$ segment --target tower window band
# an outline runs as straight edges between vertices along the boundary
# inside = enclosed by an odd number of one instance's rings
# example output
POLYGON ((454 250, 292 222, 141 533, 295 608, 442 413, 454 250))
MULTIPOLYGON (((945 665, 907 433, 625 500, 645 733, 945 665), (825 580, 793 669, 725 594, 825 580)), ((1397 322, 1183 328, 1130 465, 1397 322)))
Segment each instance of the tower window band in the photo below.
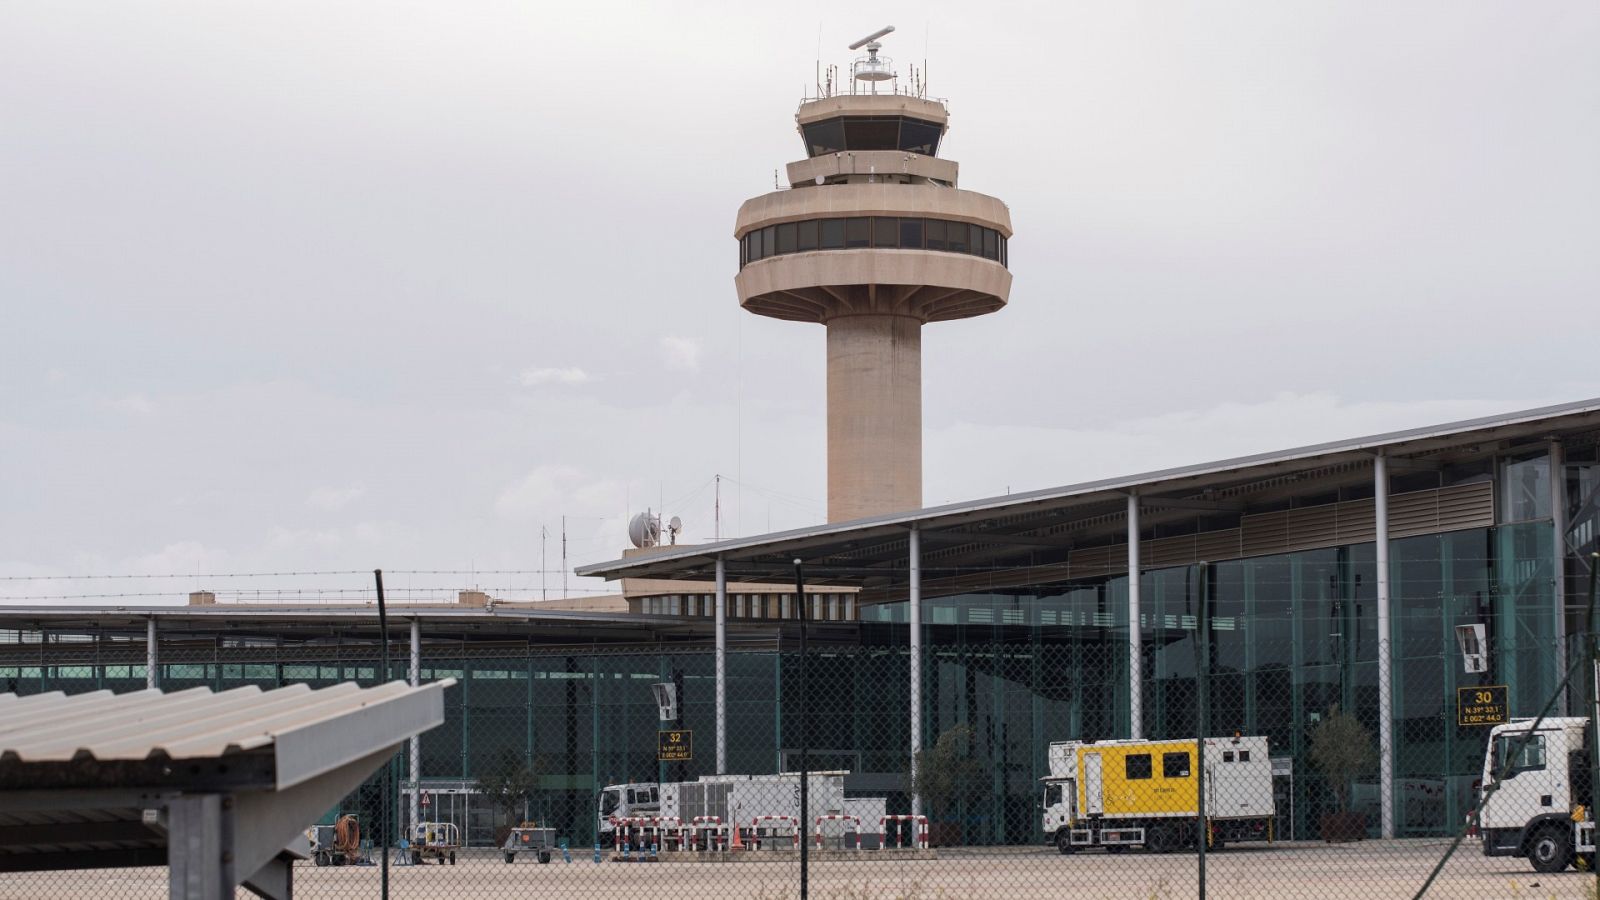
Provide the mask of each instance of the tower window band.
POLYGON ((882 217, 820 218, 750 230, 740 241, 740 267, 771 256, 818 250, 873 248, 915 249, 976 255, 1008 265, 1007 238, 995 230, 970 223, 912 217, 882 217))

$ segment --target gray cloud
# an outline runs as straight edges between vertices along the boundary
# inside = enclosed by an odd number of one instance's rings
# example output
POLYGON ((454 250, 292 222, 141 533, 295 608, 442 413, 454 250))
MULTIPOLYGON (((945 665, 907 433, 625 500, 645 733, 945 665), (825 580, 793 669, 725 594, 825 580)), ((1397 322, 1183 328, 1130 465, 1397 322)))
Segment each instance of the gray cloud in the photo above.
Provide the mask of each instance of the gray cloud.
MULTIPOLYGON (((567 518, 572 563, 616 556, 629 512, 666 503, 700 540, 713 535, 714 475, 722 474, 723 535, 819 522, 823 495, 823 330, 745 315, 734 301, 733 212, 801 152, 792 107, 813 71, 815 46, 778 7, 483 3, 473 12, 359 3, 78 7, 27 1, 1 6, 0 289, 6 320, 0 331, 0 571, 55 575, 181 565, 230 570, 537 567, 542 531, 567 518), (646 375, 674 360, 694 379, 646 375), (675 356, 662 341, 693 335, 675 356)), ((931 93, 949 98, 953 125, 944 153, 962 163, 962 185, 1006 199, 1014 217, 1012 304, 997 315, 927 328, 924 343, 927 500, 952 500, 1600 394, 1584 320, 1600 285, 1600 130, 1599 12, 1591 2, 1538 4, 1128 4, 923 7, 931 93)), ((847 62, 844 44, 875 23, 824 23, 824 61, 847 62)), ((923 29, 902 21, 885 53, 921 65, 923 29)))

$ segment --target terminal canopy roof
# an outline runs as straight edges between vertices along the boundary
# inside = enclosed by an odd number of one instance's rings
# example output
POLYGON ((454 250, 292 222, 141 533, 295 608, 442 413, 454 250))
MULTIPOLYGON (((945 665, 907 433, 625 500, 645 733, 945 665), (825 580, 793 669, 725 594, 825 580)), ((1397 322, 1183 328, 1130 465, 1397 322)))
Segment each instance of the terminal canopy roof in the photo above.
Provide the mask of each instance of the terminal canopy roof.
POLYGON ((904 599, 909 577, 909 531, 920 532, 921 583, 926 597, 1053 583, 1115 571, 1112 557, 1125 554, 1129 495, 1137 495, 1142 529, 1197 532, 1238 526, 1241 515, 1287 508, 1305 497, 1370 496, 1375 456, 1384 455, 1396 482, 1409 475, 1478 467, 1504 453, 1545 447, 1553 439, 1578 447, 1594 443, 1600 424, 1600 398, 1585 401, 1121 477, 703 545, 681 545, 576 569, 578 574, 608 578, 711 580, 720 557, 729 582, 794 582, 794 561, 802 561, 806 587, 847 586, 859 588, 861 604, 904 599), (1090 559, 1096 546, 1105 548, 1098 565, 1069 564, 1069 558, 1090 559))

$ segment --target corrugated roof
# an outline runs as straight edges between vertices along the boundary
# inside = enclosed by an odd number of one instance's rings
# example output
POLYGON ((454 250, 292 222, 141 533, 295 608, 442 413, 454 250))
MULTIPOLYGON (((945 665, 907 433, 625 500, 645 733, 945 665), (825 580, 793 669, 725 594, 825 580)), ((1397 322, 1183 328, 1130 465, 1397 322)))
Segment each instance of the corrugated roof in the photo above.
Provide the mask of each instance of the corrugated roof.
MULTIPOLYGON (((0 784, 21 772, 64 771, 99 772, 118 764, 157 763, 176 760, 212 760, 254 753, 264 757, 254 772, 271 779, 279 790, 349 761, 354 753, 368 754, 442 722, 442 690, 455 682, 448 679, 414 688, 399 681, 365 688, 349 681, 317 690, 302 683, 268 690, 250 686, 217 692, 201 687, 170 693, 150 689, 117 695, 105 690, 73 695, 56 692, 34 695, 0 694, 0 784)), ((140 766, 123 765, 121 772, 138 771, 140 766)))

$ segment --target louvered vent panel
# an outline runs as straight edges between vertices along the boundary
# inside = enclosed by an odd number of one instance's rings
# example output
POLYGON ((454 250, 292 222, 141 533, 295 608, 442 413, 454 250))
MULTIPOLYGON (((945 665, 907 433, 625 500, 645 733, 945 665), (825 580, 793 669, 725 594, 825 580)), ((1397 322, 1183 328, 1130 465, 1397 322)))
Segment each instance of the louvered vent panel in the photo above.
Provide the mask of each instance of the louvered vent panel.
MULTIPOLYGON (((1147 541, 1141 543, 1141 564, 1145 570, 1190 564, 1201 560, 1218 561, 1347 544, 1369 543, 1375 539, 1375 503, 1369 499, 1243 516, 1240 528, 1147 541)), ((1493 522, 1493 487, 1488 481, 1393 495, 1389 502, 1390 538, 1491 526, 1493 522)), ((1072 579, 1126 573, 1126 550, 1121 544, 1073 551, 1068 560, 1072 579)))
POLYGON ((1252 556, 1276 554, 1287 550, 1288 520, 1286 511, 1243 516, 1241 520, 1241 544, 1240 551, 1243 556, 1252 556))
POLYGON ((1213 532, 1202 533, 1196 536, 1196 560, 1221 560, 1241 557, 1241 529, 1227 529, 1213 532))
POLYGON ((1434 489, 1395 495, 1390 498, 1389 509, 1389 532, 1391 539, 1426 534, 1436 531, 1438 494, 1434 489))
POLYGON ((1168 538, 1142 542, 1141 547, 1141 567, 1146 568, 1160 568, 1188 564, 1195 561, 1195 535, 1182 535, 1168 538))
POLYGON ((1438 527, 1441 532, 1494 526, 1493 484, 1488 481, 1447 487, 1439 490, 1438 517, 1438 527))
POLYGON ((1334 545, 1338 544, 1336 503, 1289 510, 1286 515, 1288 524, 1286 538, 1288 546, 1294 549, 1302 549, 1334 545))
POLYGON ((1341 502, 1337 504, 1337 532, 1339 544, 1353 544, 1369 542, 1375 540, 1375 504, 1372 499, 1341 502))
POLYGON ((1072 551, 1069 556, 1069 567, 1072 578, 1084 578, 1126 572, 1126 552, 1124 547, 1114 545, 1072 551))

